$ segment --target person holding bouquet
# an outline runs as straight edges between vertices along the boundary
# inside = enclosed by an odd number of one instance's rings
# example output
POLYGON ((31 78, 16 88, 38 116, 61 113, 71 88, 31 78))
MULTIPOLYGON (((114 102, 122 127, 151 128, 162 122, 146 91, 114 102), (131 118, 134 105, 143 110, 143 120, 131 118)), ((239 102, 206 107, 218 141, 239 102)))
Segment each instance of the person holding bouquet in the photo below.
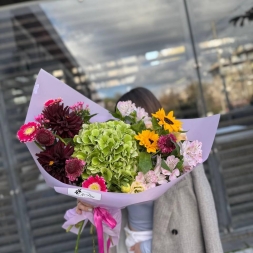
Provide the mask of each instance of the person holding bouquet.
MULTIPOLYGON (((111 249, 111 253, 115 252, 120 253, 132 252, 137 253, 162 253, 166 252, 171 253, 223 253, 220 239, 215 207, 211 189, 207 179, 202 165, 199 165, 190 173, 158 199, 150 202, 129 206, 122 211, 122 230, 119 243, 117 246, 111 249), (134 243, 136 237, 141 238, 138 243, 134 243)), ((144 88, 135 88, 122 96, 117 103, 124 101, 132 101, 138 107, 144 108, 150 116, 162 108, 156 97, 148 90, 144 88)), ((80 214, 83 211, 88 212, 92 212, 93 208, 90 204, 78 201, 76 212, 80 214)), ((185 138, 183 134, 177 138, 185 138)))

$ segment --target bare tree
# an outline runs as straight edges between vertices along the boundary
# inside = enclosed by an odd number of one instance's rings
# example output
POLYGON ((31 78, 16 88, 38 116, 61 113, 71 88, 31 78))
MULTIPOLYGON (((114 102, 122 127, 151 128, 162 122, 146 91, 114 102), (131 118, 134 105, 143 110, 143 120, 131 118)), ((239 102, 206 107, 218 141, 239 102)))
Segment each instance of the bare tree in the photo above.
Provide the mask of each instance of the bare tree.
POLYGON ((243 26, 245 21, 245 20, 252 21, 253 21, 253 6, 252 8, 245 12, 245 14, 238 16, 237 16, 233 18, 228 22, 232 23, 235 27, 239 21, 240 22, 240 26, 243 26))

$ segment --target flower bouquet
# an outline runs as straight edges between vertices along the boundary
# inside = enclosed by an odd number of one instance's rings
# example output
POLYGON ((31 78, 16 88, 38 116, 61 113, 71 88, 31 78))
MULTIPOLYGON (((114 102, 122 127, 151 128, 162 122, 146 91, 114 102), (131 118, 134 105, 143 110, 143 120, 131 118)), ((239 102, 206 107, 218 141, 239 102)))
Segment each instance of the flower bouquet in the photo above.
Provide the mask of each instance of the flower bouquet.
MULTIPOLYGON (((219 119, 219 114, 212 117, 189 120, 178 120, 173 116, 173 112, 166 114, 162 108, 150 117, 143 108, 137 107, 131 101, 119 102, 115 113, 111 114, 106 110, 72 89, 41 69, 36 81, 26 119, 26 123, 21 127, 17 134, 20 141, 26 144, 47 184, 52 187, 58 192, 80 199, 95 206, 93 213, 83 212, 82 215, 76 214, 74 209, 67 211, 65 215, 66 221, 63 226, 67 230, 78 234, 78 241, 81 231, 89 219, 97 228, 99 252, 104 252, 103 233, 107 238, 107 248, 118 243, 121 219, 120 209, 126 206, 156 199, 181 179, 196 166, 207 159, 214 139, 219 119)), ((76 253, 78 248, 77 242, 76 253)))

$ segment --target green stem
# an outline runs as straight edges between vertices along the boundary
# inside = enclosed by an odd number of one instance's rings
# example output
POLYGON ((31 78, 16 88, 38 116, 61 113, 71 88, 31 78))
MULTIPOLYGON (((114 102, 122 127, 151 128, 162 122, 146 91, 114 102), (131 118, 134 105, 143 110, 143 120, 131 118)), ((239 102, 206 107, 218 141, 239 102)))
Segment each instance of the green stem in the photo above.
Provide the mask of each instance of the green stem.
POLYGON ((57 135, 54 136, 57 138, 66 145, 68 144, 64 141, 64 139, 57 135))
POLYGON ((38 142, 34 141, 37 146, 42 150, 44 151, 44 149, 38 142))
POLYGON ((66 230, 66 232, 68 232, 72 229, 73 225, 70 225, 66 230))
POLYGON ((78 253, 78 249, 80 237, 84 223, 84 220, 80 222, 80 226, 79 229, 76 243, 75 248, 75 253, 78 253))

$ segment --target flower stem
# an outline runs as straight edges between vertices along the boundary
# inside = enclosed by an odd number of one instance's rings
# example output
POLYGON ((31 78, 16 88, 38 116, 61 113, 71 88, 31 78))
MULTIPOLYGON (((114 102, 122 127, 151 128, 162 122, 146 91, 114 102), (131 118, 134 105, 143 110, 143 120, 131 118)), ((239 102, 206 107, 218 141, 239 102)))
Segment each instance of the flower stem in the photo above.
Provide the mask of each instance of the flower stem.
POLYGON ((72 229, 73 225, 70 225, 66 230, 66 232, 68 232, 72 229))
POLYGON ((38 142, 34 141, 37 146, 42 150, 44 151, 44 149, 38 142))
POLYGON ((76 243, 75 248, 75 253, 78 253, 78 249, 80 237, 84 223, 84 220, 80 222, 80 226, 79 229, 76 243))
POLYGON ((60 135, 55 135, 56 139, 57 138, 66 145, 67 145, 67 144, 64 139, 59 136, 60 135))

